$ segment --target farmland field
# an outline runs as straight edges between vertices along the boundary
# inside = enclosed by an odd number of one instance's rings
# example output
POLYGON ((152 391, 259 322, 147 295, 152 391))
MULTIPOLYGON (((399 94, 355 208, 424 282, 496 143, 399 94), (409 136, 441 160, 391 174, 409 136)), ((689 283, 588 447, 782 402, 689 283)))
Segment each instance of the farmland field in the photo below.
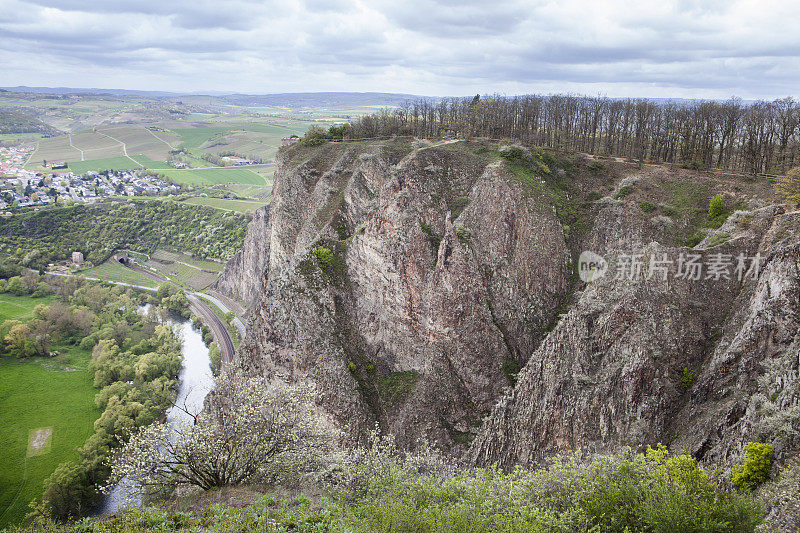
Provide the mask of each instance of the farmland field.
POLYGON ((164 161, 160 161, 154 160, 142 154, 132 155, 130 157, 140 163, 143 167, 151 169, 162 169, 169 168, 168 162, 164 161))
POLYGON ((123 156, 72 162, 68 164, 70 170, 77 174, 83 174, 89 171, 99 171, 109 169, 123 169, 132 170, 138 168, 142 168, 142 165, 138 165, 128 158, 123 156))
POLYGON ((196 259, 187 254, 178 252, 172 252, 165 250, 157 250, 145 264, 165 276, 181 285, 187 286, 195 290, 201 290, 214 283, 224 268, 224 264, 211 261, 196 259))
MULTIPOLYGON (((54 358, 34 358, 22 361, 8 356, 0 356, 0 381, 3 385, 0 391, 0 528, 23 519, 29 511, 28 503, 42 494, 44 481, 60 463, 78 458, 77 450, 93 432, 93 424, 101 412, 94 405, 93 375, 88 371, 90 353, 72 345, 54 345, 53 349, 62 354, 54 358), (38 454, 29 448, 29 439, 34 430, 49 430, 49 439, 38 454)), ((54 298, 15 297, 4 293, 0 298, 0 314, 22 320, 30 319, 30 311, 38 304, 51 302, 54 298)))
POLYGON ((43 160, 51 161, 84 162, 99 160, 108 160, 107 164, 112 165, 100 169, 91 167, 86 170, 129 169, 130 160, 123 164, 124 157, 123 142, 128 155, 138 154, 147 158, 146 166, 151 162, 157 162, 160 169, 166 166, 164 162, 172 148, 171 142, 178 136, 162 132, 153 132, 140 125, 124 125, 120 126, 100 128, 95 131, 86 131, 40 140, 27 168, 37 168, 43 160), (120 163, 123 166, 112 166, 120 163))
POLYGON ((199 259, 195 258, 188 254, 180 252, 173 252, 160 249, 153 253, 152 258, 159 261, 176 261, 186 263, 200 269, 221 272, 224 268, 224 263, 199 259))
POLYGON ((43 160, 50 161, 80 161, 81 157, 80 151, 74 148, 69 145, 69 137, 65 135, 63 136, 53 137, 40 140, 36 149, 31 157, 29 166, 35 166, 40 164, 43 160))
POLYGON ((90 278, 95 278, 108 281, 113 281, 137 285, 145 287, 157 288, 159 284, 154 280, 138 272, 128 268, 112 258, 95 267, 80 272, 80 275, 90 278))
POLYGON ((208 185, 234 182, 239 183, 257 185, 264 185, 265 181, 263 177, 247 168, 235 167, 228 168, 190 169, 183 170, 173 169, 163 171, 163 173, 172 180, 179 184, 186 185, 208 185))
POLYGON ((222 210, 233 211, 244 213, 252 211, 267 204, 267 202, 259 201, 242 200, 223 198, 201 197, 192 197, 182 201, 183 203, 195 205, 200 205, 207 206, 222 210))

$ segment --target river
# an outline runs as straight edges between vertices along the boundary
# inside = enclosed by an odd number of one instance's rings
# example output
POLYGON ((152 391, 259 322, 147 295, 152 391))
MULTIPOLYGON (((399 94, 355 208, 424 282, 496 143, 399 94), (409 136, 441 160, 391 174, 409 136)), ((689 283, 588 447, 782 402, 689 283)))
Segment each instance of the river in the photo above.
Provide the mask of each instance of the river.
MULTIPOLYGON (((196 413, 202 410, 205 397, 214 386, 214 382, 208 348, 203 342, 201 333, 193 327, 191 321, 184 319, 177 320, 171 317, 164 322, 170 324, 177 333, 182 342, 182 367, 179 377, 179 385, 175 405, 166 412, 167 423, 173 426, 190 418, 188 414, 176 406, 185 407, 189 412, 196 413)), ((98 513, 104 515, 113 514, 124 508, 141 505, 142 499, 141 491, 130 480, 124 479, 100 502, 98 513)))

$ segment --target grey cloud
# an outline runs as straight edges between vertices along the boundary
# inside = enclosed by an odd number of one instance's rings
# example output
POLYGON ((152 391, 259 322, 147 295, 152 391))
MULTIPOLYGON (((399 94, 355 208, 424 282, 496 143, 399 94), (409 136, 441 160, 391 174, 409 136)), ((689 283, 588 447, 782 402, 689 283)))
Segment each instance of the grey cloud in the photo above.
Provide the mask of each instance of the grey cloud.
MULTIPOLYGON (((482 0, 352 1, 299 0, 290 2, 247 0, 145 0, 134 2, 103 0, 2 0, 5 9, 0 14, 0 59, 14 67, 5 70, 16 77, 7 84, 32 84, 26 77, 26 65, 49 64, 49 79, 72 77, 77 64, 87 73, 103 71, 91 84, 107 88, 131 80, 143 84, 150 80, 198 90, 198 86, 243 92, 279 92, 285 90, 389 90, 435 94, 461 94, 510 90, 526 92, 562 87, 567 90, 586 87, 609 94, 643 87, 670 96, 701 91, 722 96, 734 93, 776 97, 799 85, 800 35, 780 28, 792 2, 783 0, 750 9, 738 2, 667 0, 651 8, 627 2, 588 3, 575 0, 490 3, 482 0), (231 87, 231 72, 237 72, 237 86, 231 87), (148 79, 140 75, 146 70, 153 73, 148 79)), ((37 75, 30 66, 27 78, 37 75)), ((163 86, 130 87, 159 89, 163 86)))

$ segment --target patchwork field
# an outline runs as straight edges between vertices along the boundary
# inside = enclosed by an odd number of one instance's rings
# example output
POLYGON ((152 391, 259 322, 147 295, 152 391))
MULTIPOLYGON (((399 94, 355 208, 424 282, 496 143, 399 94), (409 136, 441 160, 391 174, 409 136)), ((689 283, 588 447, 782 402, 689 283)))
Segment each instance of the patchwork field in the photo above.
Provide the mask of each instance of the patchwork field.
POLYGON ((35 167, 41 165, 43 160, 50 161, 81 161, 81 151, 70 146, 69 140, 69 136, 63 136, 53 137, 40 140, 35 151, 32 155, 28 167, 35 167))
MULTIPOLYGON (((28 166, 30 168, 38 168, 43 160, 52 161, 83 162, 124 157, 126 150, 128 155, 138 154, 159 163, 159 169, 166 166, 163 162, 173 148, 170 143, 176 140, 177 136, 162 132, 153 132, 143 125, 121 125, 123 126, 107 127, 44 139, 40 140, 28 166)), ((111 166, 107 169, 129 168, 111 166)))
MULTIPOLYGON (((42 494, 44 481, 60 463, 78 458, 77 450, 93 432, 93 423, 101 414, 94 404, 93 378, 88 369, 91 354, 75 346, 57 345, 52 348, 62 354, 54 358, 35 358, 24 361, 4 356, 0 357, 0 472, 0 529, 11 523, 21 521, 29 511, 28 503, 42 494)), ((1 294, 0 299, 0 315, 2 319, 12 318, 24 321, 29 318, 35 305, 50 303, 54 298, 36 298, 1 294)))

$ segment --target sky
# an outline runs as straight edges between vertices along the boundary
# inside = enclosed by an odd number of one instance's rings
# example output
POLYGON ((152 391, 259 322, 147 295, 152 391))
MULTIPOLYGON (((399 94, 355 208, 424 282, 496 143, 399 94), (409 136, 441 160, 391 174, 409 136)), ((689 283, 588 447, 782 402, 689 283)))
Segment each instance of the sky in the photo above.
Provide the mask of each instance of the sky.
POLYGON ((797 0, 611 1, 368 0, 364 1, 283 0, 279 1, 211 0, 0 0, 0 86, 57 86, 193 92, 219 91, 257 94, 324 91, 393 92, 435 96, 483 94, 573 93, 590 95, 686 98, 774 98, 797 94, 800 83, 800 36, 797 0))

